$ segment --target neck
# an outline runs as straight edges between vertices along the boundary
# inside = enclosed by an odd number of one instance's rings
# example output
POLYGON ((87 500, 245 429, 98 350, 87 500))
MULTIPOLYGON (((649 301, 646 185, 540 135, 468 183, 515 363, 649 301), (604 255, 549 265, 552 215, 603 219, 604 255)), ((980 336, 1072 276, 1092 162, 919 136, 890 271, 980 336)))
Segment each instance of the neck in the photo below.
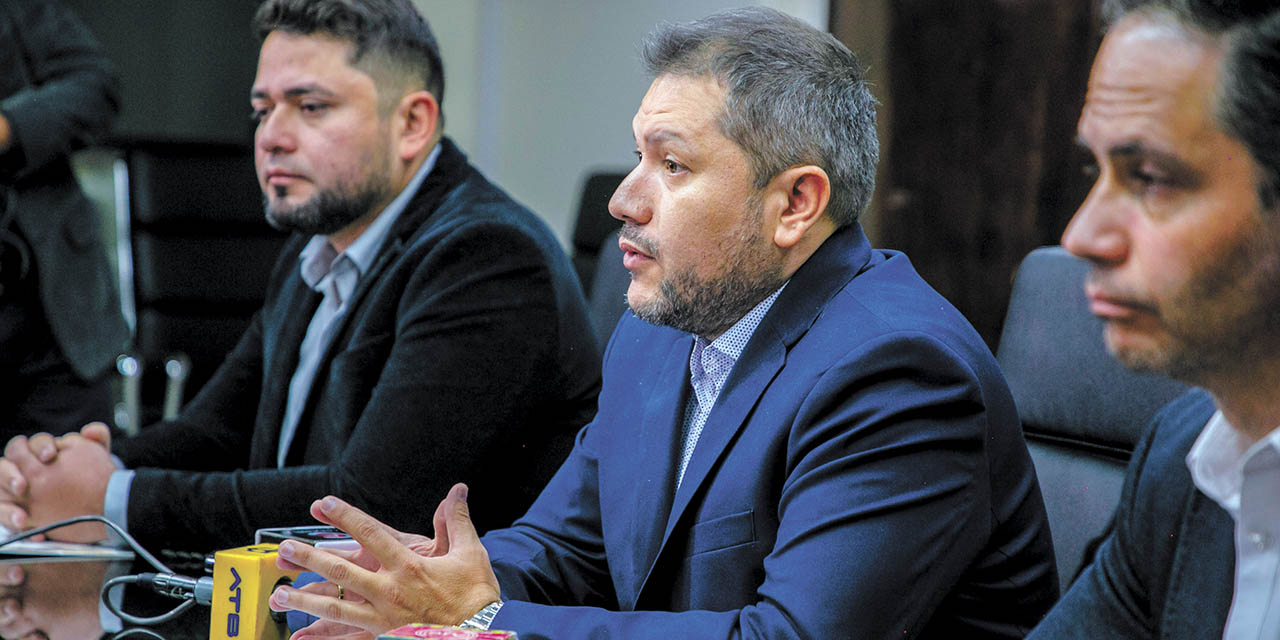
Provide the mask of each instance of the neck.
POLYGON ((1274 382, 1280 374, 1280 361, 1269 365, 1236 369, 1242 373, 1229 379, 1222 375, 1219 379, 1205 381, 1202 385, 1211 392, 1218 407, 1232 427, 1255 442, 1264 438, 1280 425, 1280 395, 1276 391, 1274 382))

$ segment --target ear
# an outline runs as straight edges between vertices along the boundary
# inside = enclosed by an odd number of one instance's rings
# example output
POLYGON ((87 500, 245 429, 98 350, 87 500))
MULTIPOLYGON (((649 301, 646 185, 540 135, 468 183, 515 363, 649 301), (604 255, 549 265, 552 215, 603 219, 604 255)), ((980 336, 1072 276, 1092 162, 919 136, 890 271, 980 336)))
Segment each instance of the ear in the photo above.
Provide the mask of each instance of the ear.
POLYGON ((796 246, 805 236, 808 231, 823 219, 830 197, 830 180, 825 171, 819 167, 812 165, 804 165, 789 168, 778 175, 771 181, 770 190, 783 196, 785 207, 780 213, 774 235, 774 243, 781 248, 790 248, 796 246))
POLYGON ((440 107, 434 96, 428 91, 415 91, 404 95, 397 107, 395 113, 395 124, 398 128, 398 155, 400 159, 407 162, 432 145, 438 138, 438 129, 440 118, 440 107))

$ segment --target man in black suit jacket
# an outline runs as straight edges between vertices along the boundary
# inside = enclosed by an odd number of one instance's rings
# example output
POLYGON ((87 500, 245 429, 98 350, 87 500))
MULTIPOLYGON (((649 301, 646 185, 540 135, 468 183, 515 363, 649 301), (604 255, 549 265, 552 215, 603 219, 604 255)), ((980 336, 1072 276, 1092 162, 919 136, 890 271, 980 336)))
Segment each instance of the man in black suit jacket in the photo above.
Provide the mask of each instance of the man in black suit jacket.
POLYGON ((40 431, 63 433, 92 420, 109 419, 112 405, 109 367, 123 350, 128 334, 104 249, 97 215, 74 178, 68 155, 107 131, 117 109, 116 86, 109 66, 87 28, 63 6, 53 0, 14 0, 0 3, 0 440, 40 431))
POLYGON ((1107 638, 1275 638, 1280 622, 1278 543, 1280 536, 1280 392, 1280 173, 1280 1, 1222 2, 1215 0, 1131 0, 1120 2, 1092 70, 1078 137, 1097 159, 1098 181, 1062 237, 1065 248, 1093 263, 1085 287, 1093 312, 1104 320, 1106 347, 1121 363, 1136 370, 1159 372, 1198 386, 1163 409, 1134 453, 1112 529, 1094 560, 1031 636, 1037 640, 1107 638))
MULTIPOLYGON (((460 476, 477 483, 498 504, 481 515, 485 527, 507 523, 522 513, 568 450, 575 431, 593 415, 600 371, 580 287, 558 243, 542 222, 484 179, 440 131, 441 66, 434 38, 409 0, 350 2, 267 0, 254 19, 263 41, 251 102, 256 121, 256 162, 270 221, 301 233, 289 243, 274 272, 264 307, 222 367, 177 418, 112 447, 129 471, 114 469, 103 447, 105 429, 92 426, 56 442, 48 436, 10 442, 1 474, 19 483, 0 510, 29 526, 84 512, 125 515, 129 529, 147 542, 205 550, 249 543, 256 528, 306 522, 309 501, 330 491, 350 498, 403 526, 427 527, 431 518, 420 497, 439 495, 460 476)), ((96 537, 99 529, 57 534, 64 538, 96 537)))

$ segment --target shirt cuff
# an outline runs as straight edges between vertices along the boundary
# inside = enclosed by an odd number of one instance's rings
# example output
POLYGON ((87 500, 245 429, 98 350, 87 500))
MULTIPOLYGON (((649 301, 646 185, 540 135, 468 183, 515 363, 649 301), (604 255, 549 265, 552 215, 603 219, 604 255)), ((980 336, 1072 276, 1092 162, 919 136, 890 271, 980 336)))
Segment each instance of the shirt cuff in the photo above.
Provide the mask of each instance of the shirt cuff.
MULTIPOLYGON (((116 524, 124 531, 128 532, 128 524, 127 520, 130 488, 136 473, 132 470, 123 469, 113 472, 109 480, 104 500, 103 515, 116 524)), ((120 544, 124 542, 109 529, 107 534, 111 543, 120 544)))

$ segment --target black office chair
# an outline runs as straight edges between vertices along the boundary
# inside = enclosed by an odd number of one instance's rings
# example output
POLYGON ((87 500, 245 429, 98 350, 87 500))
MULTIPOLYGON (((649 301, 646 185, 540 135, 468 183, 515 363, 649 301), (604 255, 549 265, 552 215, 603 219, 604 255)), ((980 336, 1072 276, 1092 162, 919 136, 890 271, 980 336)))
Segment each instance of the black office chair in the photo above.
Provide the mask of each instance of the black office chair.
POLYGON ((626 172, 598 172, 588 176, 584 182, 572 239, 572 262, 585 292, 591 292, 598 255, 603 242, 622 225, 619 221, 611 217, 608 211, 608 203, 614 192, 626 176, 626 172))
POLYGON ((139 142, 120 146, 115 169, 118 256, 124 312, 134 330, 133 352, 117 362, 126 379, 125 401, 116 422, 130 432, 161 417, 172 417, 183 401, 203 385, 234 345, 262 303, 269 273, 287 236, 266 224, 250 146, 175 142, 139 142))
POLYGON ((1159 408, 1186 389, 1185 385, 1160 376, 1138 374, 1121 367, 1106 351, 1102 336, 1102 322, 1090 313, 1082 287, 1088 264, 1058 247, 1040 247, 1029 254, 1018 269, 997 355, 1013 393, 1046 503, 1063 590, 1081 567, 1086 546, 1105 529, 1116 507, 1127 462, 1140 435, 1159 408))
POLYGON ((630 283, 630 272, 622 265, 622 252, 618 245, 618 234, 615 230, 601 242, 589 291, 588 302, 590 318, 602 351, 621 316, 628 309, 625 296, 630 283))

